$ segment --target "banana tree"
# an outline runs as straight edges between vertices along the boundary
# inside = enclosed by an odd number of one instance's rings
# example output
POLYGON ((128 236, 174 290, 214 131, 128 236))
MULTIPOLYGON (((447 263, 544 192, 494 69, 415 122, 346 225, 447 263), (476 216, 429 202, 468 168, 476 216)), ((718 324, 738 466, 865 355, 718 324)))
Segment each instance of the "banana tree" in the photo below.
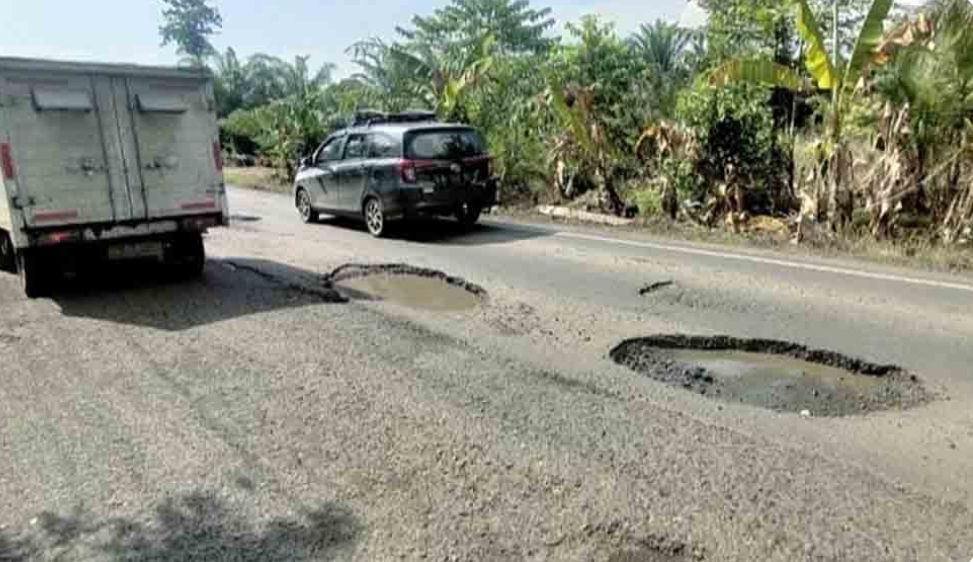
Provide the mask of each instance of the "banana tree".
MULTIPOLYGON (((840 53, 829 53, 819 25, 807 0, 788 0, 795 10, 796 27, 804 45, 804 64, 817 89, 831 92, 829 137, 826 149, 829 182, 828 191, 828 221, 831 228, 839 228, 850 219, 850 206, 840 203, 851 198, 844 191, 844 177, 850 166, 850 160, 844 145, 843 128, 844 118, 849 110, 849 103, 865 68, 882 41, 885 20, 895 0, 873 0, 848 62, 841 61, 840 53)), ((742 81, 748 81, 793 90, 806 89, 808 85, 804 78, 791 68, 766 59, 728 60, 711 74, 710 81, 718 85, 742 81)))
POLYGON ((603 126, 595 114, 595 95, 592 88, 566 87, 554 77, 548 77, 548 87, 545 93, 545 100, 562 132, 552 139, 553 145, 550 151, 551 164, 554 168, 555 182, 563 196, 572 196, 574 181, 584 176, 591 179, 603 198, 603 203, 616 215, 621 216, 625 211, 625 204, 616 188, 616 167, 622 156, 606 136, 603 126), (577 168, 573 173, 566 170, 570 164, 577 168))
POLYGON ((494 62, 492 53, 495 42, 489 35, 477 49, 464 49, 442 48, 422 43, 418 43, 405 46, 395 44, 389 48, 389 58, 406 78, 411 87, 414 96, 426 105, 435 109, 444 118, 452 120, 467 120, 465 103, 469 92, 477 86, 489 72, 494 62))

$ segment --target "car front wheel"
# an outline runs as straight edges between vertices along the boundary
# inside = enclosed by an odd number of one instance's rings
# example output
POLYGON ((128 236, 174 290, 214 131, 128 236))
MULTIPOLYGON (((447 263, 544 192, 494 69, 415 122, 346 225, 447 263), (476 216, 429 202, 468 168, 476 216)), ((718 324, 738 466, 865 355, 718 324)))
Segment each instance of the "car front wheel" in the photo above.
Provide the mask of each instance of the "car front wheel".
POLYGON ((317 221, 319 217, 318 212, 313 208, 310 196, 305 189, 302 188, 298 190, 296 198, 296 203, 302 222, 307 223, 313 223, 317 221))

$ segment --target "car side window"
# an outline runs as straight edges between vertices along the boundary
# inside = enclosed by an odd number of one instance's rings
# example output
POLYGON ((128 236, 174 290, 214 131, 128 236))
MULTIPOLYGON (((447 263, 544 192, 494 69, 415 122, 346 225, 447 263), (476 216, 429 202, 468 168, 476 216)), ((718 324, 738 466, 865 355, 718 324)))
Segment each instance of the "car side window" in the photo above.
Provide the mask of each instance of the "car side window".
POLYGON ((365 152, 366 144, 364 135, 353 135, 349 137, 345 150, 344 160, 360 159, 365 156, 365 152))
POLYGON ((396 156, 396 150, 397 146, 394 140, 385 135, 379 134, 369 135, 368 142, 368 158, 391 158, 396 156))
POLYGON ((343 137, 337 137, 328 141, 319 149, 315 164, 318 164, 340 160, 341 151, 344 139, 343 137))

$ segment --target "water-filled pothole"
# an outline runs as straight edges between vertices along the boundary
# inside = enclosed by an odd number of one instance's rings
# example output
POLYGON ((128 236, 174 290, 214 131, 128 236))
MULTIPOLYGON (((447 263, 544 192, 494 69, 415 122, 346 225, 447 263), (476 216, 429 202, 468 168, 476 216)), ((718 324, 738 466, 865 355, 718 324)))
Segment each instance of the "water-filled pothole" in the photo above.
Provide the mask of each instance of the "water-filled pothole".
POLYGON ((480 287, 439 271, 402 264, 384 264, 370 265, 350 264, 338 268, 326 277, 325 282, 352 298, 387 301, 415 308, 439 311, 460 311, 474 308, 482 304, 487 292, 480 287))
POLYGON ((723 336, 703 337, 674 335, 643 338, 625 341, 610 352, 612 359, 654 379, 720 400, 743 403, 770 409, 825 417, 861 414, 875 411, 913 407, 928 401, 931 397, 914 376, 895 366, 875 364, 829 351, 815 350, 796 344, 781 341, 740 339, 723 336))

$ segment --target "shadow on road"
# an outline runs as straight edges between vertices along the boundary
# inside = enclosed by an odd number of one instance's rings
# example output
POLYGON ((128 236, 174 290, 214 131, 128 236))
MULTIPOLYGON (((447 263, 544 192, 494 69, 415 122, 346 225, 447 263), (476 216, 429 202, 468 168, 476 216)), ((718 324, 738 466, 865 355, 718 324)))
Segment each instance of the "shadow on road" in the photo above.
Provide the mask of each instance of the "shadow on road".
MULTIPOLYGON (((550 232, 544 229, 528 226, 493 223, 480 223, 472 227, 464 227, 454 220, 446 218, 427 217, 414 219, 404 222, 400 221, 389 224, 389 235, 391 239, 424 244, 454 245, 463 246, 492 245, 550 236, 550 232)), ((367 235, 367 230, 361 221, 339 217, 326 217, 321 220, 322 224, 361 232, 367 235)))
POLYGON ((333 289, 324 286, 320 274, 267 260, 229 258, 208 260, 203 278, 191 280, 174 279, 167 268, 155 265, 133 264, 116 264, 88 276, 62 281, 55 289, 52 298, 65 316, 95 319, 172 331, 178 331, 240 317, 278 310, 330 303, 346 302, 345 298, 333 289))
POLYGON ((339 556, 347 557, 354 549, 362 531, 362 525, 349 510, 339 505, 327 503, 313 510, 305 510, 297 519, 277 518, 265 523, 258 523, 235 511, 213 492, 195 492, 163 500, 148 516, 99 518, 79 506, 68 514, 42 513, 22 537, 0 537, 0 560, 17 562, 36 559, 176 562, 191 561, 275 562, 315 560, 331 560, 339 556))

